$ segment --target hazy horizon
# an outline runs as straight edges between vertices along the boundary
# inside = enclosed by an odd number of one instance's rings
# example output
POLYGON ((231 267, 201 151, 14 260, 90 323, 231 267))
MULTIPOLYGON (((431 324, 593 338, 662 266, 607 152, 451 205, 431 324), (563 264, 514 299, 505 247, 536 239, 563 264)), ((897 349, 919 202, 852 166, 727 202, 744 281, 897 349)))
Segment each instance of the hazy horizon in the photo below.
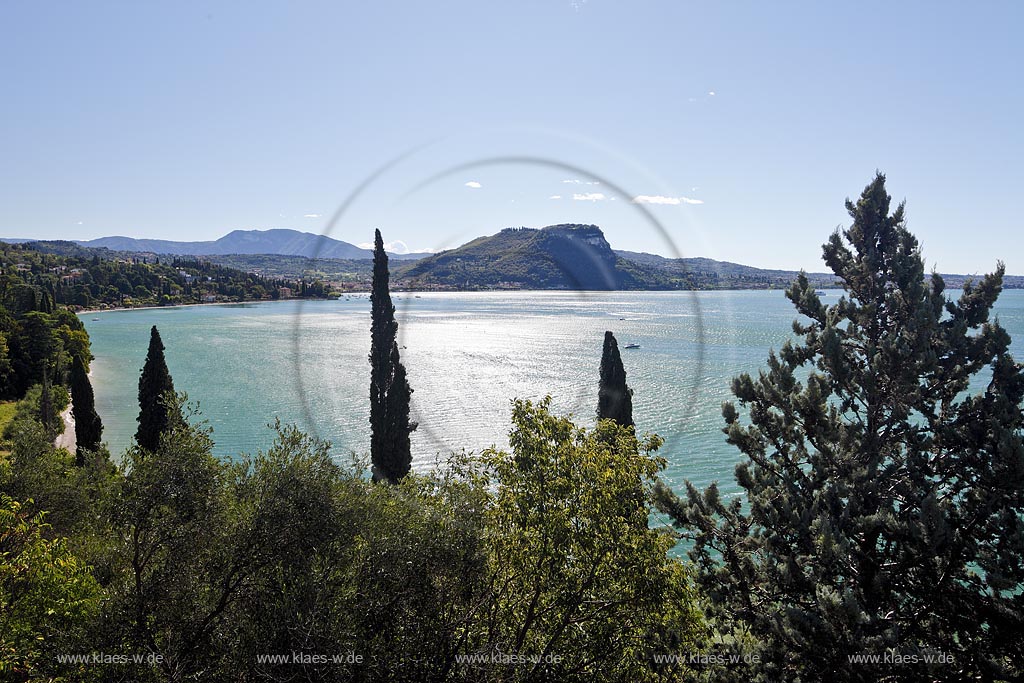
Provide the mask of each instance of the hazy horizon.
MULTIPOLYGON (((824 263, 817 267, 802 266, 795 268, 788 268, 767 264, 745 263, 729 258, 725 254, 714 260, 766 270, 790 270, 795 271, 804 270, 810 273, 827 273, 831 272, 824 263)), ((103 235, 93 238, 77 238, 69 241, 82 243, 104 238, 123 238, 184 243, 214 241, 235 231, 229 231, 208 240, 180 240, 157 238, 134 238, 130 235, 103 235)), ((427 256, 444 250, 429 250, 413 251, 403 244, 386 243, 386 250, 390 253, 401 255, 408 254, 421 254, 427 256)), ((662 251, 646 251, 610 244, 612 250, 639 253, 647 253, 669 259, 678 258, 671 253, 662 253, 662 251)), ((0 236, 0 241, 13 242, 26 242, 36 240, 47 241, 51 238, 31 238, 0 236)), ((994 270, 991 268, 986 270, 967 272, 941 271, 948 275, 980 275, 994 270)), ((367 242, 355 243, 340 239, 336 235, 330 238, 340 240, 361 248, 372 250, 374 244, 367 242)), ((711 258, 698 254, 684 255, 684 258, 711 258)), ((291 228, 267 228, 258 232, 265 232, 273 230, 295 230, 291 228)), ((1020 274, 1008 269, 1006 275, 1019 277, 1020 274)), ((535 229, 539 229, 550 226, 524 226, 535 229)), ((500 231, 478 235, 477 237, 493 235, 500 231)), ((300 231, 306 234, 325 236, 318 233, 300 231)), ((446 248, 454 248, 462 245, 458 244, 446 248)), ((325 257, 329 260, 336 257, 325 257)), ((64 238, 52 238, 58 240, 64 238)))

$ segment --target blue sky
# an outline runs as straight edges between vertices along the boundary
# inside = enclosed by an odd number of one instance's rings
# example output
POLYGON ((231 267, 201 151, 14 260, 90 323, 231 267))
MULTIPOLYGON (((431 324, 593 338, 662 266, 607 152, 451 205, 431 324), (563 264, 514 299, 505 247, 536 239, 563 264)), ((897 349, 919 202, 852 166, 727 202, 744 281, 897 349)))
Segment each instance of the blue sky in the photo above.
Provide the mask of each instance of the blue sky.
POLYGON ((760 266, 821 270, 820 246, 836 226, 847 222, 842 200, 857 195, 878 168, 886 174, 893 199, 907 199, 910 227, 922 241, 927 262, 945 272, 984 272, 1002 257, 1011 273, 1024 273, 1019 197, 1024 178, 1023 12, 1016 3, 868 2, 613 2, 609 0, 521 2, 232 2, 58 3, 9 0, 0 5, 0 155, 0 236, 83 239, 114 234, 171 239, 214 239, 233 229, 293 227, 357 243, 369 241, 374 227, 413 250, 443 248, 510 226, 574 222, 599 224, 615 248, 716 258, 760 266), (368 183, 333 226, 327 220, 373 173, 398 159, 368 183), (671 244, 644 220, 644 207, 666 228, 671 244))

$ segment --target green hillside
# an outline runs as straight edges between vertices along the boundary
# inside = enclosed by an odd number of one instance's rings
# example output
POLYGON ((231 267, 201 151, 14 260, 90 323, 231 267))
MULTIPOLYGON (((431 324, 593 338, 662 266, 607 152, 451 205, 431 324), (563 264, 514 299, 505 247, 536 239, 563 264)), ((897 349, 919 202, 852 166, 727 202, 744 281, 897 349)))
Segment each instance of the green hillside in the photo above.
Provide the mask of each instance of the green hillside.
POLYGON ((598 227, 590 225, 557 225, 542 229, 510 228, 491 236, 480 237, 458 248, 430 256, 396 270, 396 277, 407 280, 412 285, 438 285, 463 288, 513 287, 537 289, 621 289, 624 275, 616 268, 617 258, 598 227))
POLYGON ((253 272, 247 272, 193 257, 130 256, 105 249, 94 249, 63 241, 42 241, 23 244, 0 244, 0 272, 16 275, 26 283, 46 293, 54 303, 83 308, 100 308, 246 301, 295 297, 327 297, 331 288, 320 278, 308 276, 296 278, 267 276, 253 272))

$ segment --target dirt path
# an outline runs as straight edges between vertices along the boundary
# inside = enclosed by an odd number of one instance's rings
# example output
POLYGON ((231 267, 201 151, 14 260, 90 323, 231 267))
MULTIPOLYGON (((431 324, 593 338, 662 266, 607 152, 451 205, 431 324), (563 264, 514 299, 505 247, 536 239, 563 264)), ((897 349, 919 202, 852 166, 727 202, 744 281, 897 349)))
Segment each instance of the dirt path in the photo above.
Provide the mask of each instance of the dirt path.
POLYGON ((64 432, 56 437, 55 446, 59 448, 65 448, 72 454, 76 454, 75 422, 71 413, 72 407, 70 403, 67 409, 61 413, 61 417, 64 423, 64 432))

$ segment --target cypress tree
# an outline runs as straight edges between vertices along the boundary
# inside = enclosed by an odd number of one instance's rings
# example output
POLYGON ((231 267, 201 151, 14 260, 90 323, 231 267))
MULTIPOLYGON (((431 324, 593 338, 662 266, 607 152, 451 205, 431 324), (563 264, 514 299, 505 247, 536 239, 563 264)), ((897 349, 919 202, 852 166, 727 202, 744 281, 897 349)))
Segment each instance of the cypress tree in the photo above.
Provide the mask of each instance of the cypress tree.
POLYGON ((598 419, 612 419, 622 426, 634 426, 632 414, 632 391, 626 384, 626 374, 615 337, 611 331, 606 331, 600 368, 599 396, 597 413, 598 419))
POLYGON ((884 175, 878 174, 855 203, 846 200, 853 224, 823 245, 824 260, 841 281, 846 294, 826 307, 802 272, 786 294, 803 317, 792 326, 799 340, 769 354, 767 372, 734 378, 731 389, 749 417, 745 421, 734 403, 723 405, 726 439, 745 455, 735 475, 748 500, 723 499, 715 484, 702 492, 689 483, 685 501, 660 488, 661 504, 693 542, 690 554, 721 630, 731 623, 763 645, 761 675, 777 680, 1020 680, 1024 647, 1024 416, 1024 369, 1009 354, 1010 336, 989 313, 1002 287, 1003 263, 978 283, 967 283, 958 299, 947 299, 941 276, 926 277, 917 239, 906 229, 903 203, 891 213, 884 175), (942 654, 953 661, 895 667, 890 663, 850 665, 852 656, 942 654))
POLYGON ((409 422, 409 401, 412 390, 406 378, 406 370, 401 362, 397 341, 398 324, 394 317, 395 309, 390 296, 388 261, 380 231, 375 230, 373 281, 371 295, 371 347, 369 359, 371 365, 370 408, 371 438, 371 457, 374 481, 396 483, 409 472, 411 465, 411 448, 410 435, 417 425, 409 422))
POLYGON ((41 390, 38 409, 39 411, 39 420, 49 435, 56 433, 56 427, 59 417, 56 412, 53 402, 52 387, 49 377, 48 365, 44 362, 42 369, 42 379, 41 390))
POLYGON ((138 418, 139 425, 136 435, 136 441, 142 448, 152 451, 158 447, 161 435, 170 429, 173 420, 172 409, 166 401, 167 393, 174 391, 173 382, 164 358, 164 347, 156 325, 151 328, 151 336, 146 360, 140 376, 138 395, 140 410, 138 418))
POLYGON ((73 359, 70 381, 72 404, 72 411, 75 422, 76 446, 76 461, 78 465, 84 465, 84 451, 96 451, 99 447, 103 428, 101 420, 95 409, 94 393, 84 364, 80 356, 76 354, 73 359))

